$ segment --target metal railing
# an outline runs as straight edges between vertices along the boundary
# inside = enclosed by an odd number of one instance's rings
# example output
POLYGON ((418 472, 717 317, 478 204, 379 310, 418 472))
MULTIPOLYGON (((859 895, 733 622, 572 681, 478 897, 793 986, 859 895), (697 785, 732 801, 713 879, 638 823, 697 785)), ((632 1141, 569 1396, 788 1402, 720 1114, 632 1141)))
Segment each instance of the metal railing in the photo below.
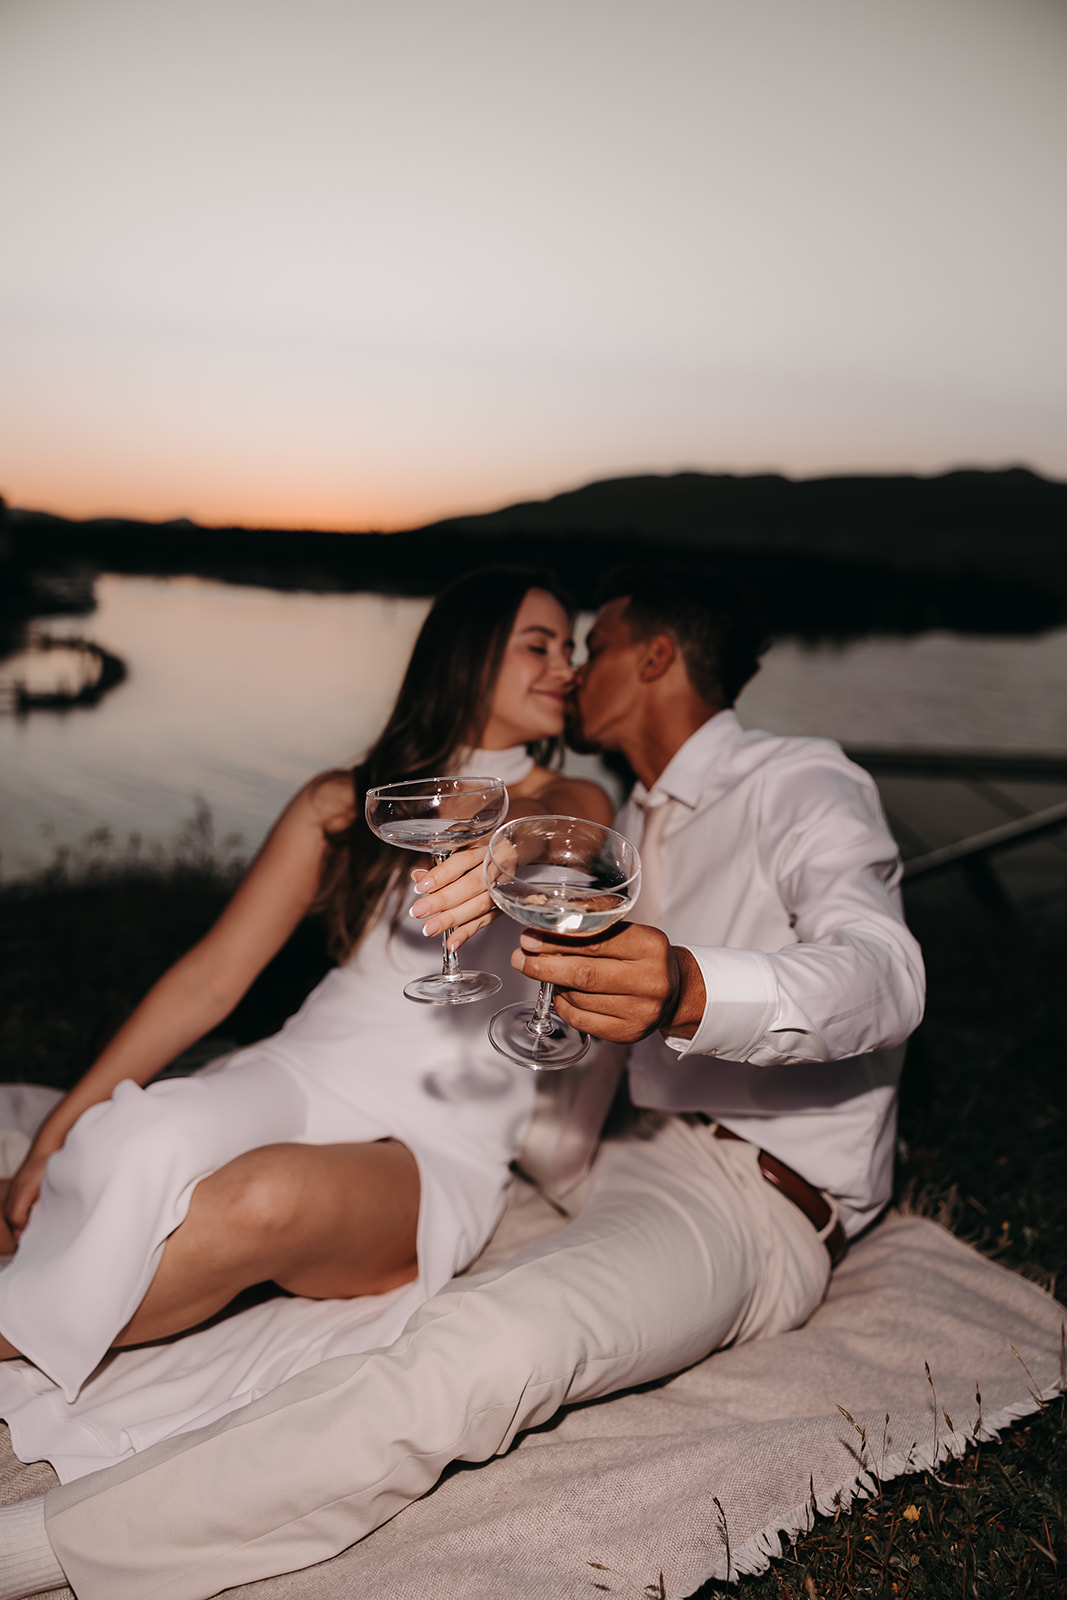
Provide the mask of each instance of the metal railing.
MULTIPOLYGON (((846 753, 878 778, 926 778, 959 783, 1009 815, 1007 821, 937 848, 924 847, 917 833, 912 836, 920 848, 904 862, 903 877, 910 884, 956 867, 963 872, 973 893, 992 911, 1016 917, 1019 909, 994 870, 991 859, 999 851, 1055 834, 1067 827, 1067 800, 1030 812, 998 787, 996 780, 1025 783, 1042 782, 1060 786, 1067 783, 1067 755, 995 752, 851 748, 846 753)), ((911 829, 897 821, 897 832, 905 837, 911 829)), ((1056 850, 1064 850, 1067 845, 1056 839, 1056 850)), ((1062 890, 1056 889, 1053 898, 1062 899, 1062 890)))
POLYGON ((1034 839, 1067 826, 1067 801, 1051 807, 911 858, 904 864, 904 879, 909 880, 928 875, 972 858, 983 856, 1026 839, 1034 839))

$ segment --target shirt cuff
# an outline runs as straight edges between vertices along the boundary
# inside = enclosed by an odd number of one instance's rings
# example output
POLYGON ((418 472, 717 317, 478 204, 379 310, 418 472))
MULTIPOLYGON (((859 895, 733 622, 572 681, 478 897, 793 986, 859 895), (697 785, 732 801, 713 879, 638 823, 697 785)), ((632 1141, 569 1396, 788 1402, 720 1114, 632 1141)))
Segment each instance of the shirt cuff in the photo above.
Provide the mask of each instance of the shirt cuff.
POLYGON ((778 991, 771 960, 766 954, 756 951, 686 946, 700 969, 705 984, 706 1002, 701 1021, 692 1040, 664 1035, 666 1044, 681 1056, 704 1055, 744 1062, 754 1053, 774 1021, 778 1007, 778 991))

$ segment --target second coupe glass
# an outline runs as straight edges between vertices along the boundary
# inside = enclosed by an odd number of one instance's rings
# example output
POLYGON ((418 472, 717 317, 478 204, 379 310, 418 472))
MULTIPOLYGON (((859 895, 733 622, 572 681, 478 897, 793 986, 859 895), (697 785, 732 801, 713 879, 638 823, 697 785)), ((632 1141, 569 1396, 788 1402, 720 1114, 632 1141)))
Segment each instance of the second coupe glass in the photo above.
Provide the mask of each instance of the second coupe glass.
MULTIPOLYGON (((430 854, 437 866, 456 851, 470 847, 491 833, 506 816, 508 803, 507 790, 500 780, 478 777, 430 777, 380 786, 367 791, 365 812, 368 824, 378 837, 395 846, 430 854)), ((443 963, 441 972, 414 979, 405 986, 404 993, 411 1000, 432 1004, 461 1004, 491 996, 501 988, 501 980, 495 974, 461 969, 456 954, 448 949, 449 931, 442 936, 443 963)))

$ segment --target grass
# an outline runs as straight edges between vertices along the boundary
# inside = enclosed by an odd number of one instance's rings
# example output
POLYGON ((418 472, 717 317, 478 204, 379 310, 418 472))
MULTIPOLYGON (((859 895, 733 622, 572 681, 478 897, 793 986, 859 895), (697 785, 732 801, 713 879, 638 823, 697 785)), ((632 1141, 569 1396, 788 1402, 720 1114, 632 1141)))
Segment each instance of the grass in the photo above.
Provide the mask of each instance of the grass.
MULTIPOLYGON (((908 914, 926 952, 929 974, 929 1012, 910 1049, 901 1102, 897 1199, 944 1222, 987 1254, 1052 1289, 1067 1281, 1067 1201, 1063 1057, 1067 1027, 1067 914, 1019 924, 992 921, 950 876, 913 889, 908 914)), ((70 1085, 157 974, 205 929, 223 904, 237 866, 229 843, 218 847, 201 812, 167 859, 118 852, 102 835, 31 884, 0 888, 0 1079, 70 1085)), ((860 1595, 896 1600, 975 1600, 1004 1596, 1067 1596, 1067 1406, 1062 1398, 1008 1432, 1000 1444, 983 1446, 931 1473, 900 1478, 860 1509, 824 1518, 764 1574, 730 1589, 706 1584, 699 1600, 732 1593, 740 1600, 847 1600, 860 1595)), ((244 1043, 275 1030, 327 967, 321 931, 306 924, 218 1031, 244 1043)))
POLYGON ((735 1589, 709 1584, 699 1591, 700 1600, 731 1594, 742 1600, 836 1600, 863 1595, 882 1600, 971 1600, 1011 1596, 1062 1597, 1067 1590, 1067 1550, 1064 1545, 1064 1494, 1067 1483, 1067 1415, 1061 1399, 1034 1420, 1017 1426, 996 1446, 983 1446, 942 1468, 938 1475, 920 1474, 896 1480, 858 1511, 818 1520, 813 1530, 759 1578, 743 1580, 735 1589))
MULTIPOLYGON (((57 851, 53 864, 35 880, 0 887, 0 1081, 24 1081, 66 1088, 73 1084, 158 975, 204 932, 221 910, 243 866, 234 839, 215 840, 209 811, 200 807, 168 853, 141 851, 136 839, 119 852, 106 829, 92 833, 76 851, 57 851)), ((219 1030, 219 1035, 244 1045, 277 1030, 329 966, 321 930, 310 922, 302 926, 219 1030)))

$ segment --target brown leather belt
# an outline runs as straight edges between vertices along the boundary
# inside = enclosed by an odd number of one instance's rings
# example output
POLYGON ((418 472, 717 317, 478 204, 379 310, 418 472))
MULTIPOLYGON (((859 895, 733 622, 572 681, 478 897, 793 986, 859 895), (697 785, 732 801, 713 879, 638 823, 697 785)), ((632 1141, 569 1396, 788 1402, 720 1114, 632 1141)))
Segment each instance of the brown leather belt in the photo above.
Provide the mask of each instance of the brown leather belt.
MULTIPOLYGON (((847 1239, 839 1219, 835 1220, 828 1233, 823 1234, 834 1214, 831 1206, 825 1196, 793 1169, 765 1150, 758 1149, 758 1164, 766 1180, 779 1189, 806 1217, 821 1236, 830 1256, 831 1266, 836 1266, 844 1256, 847 1248, 847 1239)), ((713 1127, 714 1138, 750 1143, 704 1113, 696 1113, 699 1120, 713 1127)))

